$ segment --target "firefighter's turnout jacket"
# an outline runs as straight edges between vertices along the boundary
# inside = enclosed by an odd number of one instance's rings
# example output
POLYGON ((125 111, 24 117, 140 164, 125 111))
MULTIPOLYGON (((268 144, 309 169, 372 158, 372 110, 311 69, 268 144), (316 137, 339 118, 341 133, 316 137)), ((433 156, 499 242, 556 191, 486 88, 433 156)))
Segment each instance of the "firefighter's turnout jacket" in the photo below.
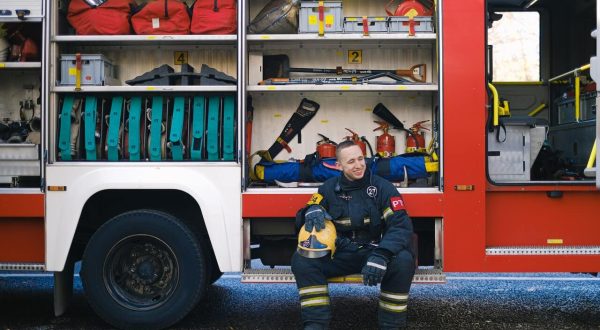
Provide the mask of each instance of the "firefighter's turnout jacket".
POLYGON ((302 319, 306 327, 327 327, 330 319, 330 302, 328 293, 327 278, 359 273, 373 251, 390 259, 386 273, 381 284, 379 307, 379 322, 381 327, 400 327, 405 325, 408 294, 414 273, 415 265, 412 249, 413 225, 405 209, 404 201, 392 183, 367 171, 362 179, 354 181, 347 180, 343 175, 326 181, 311 198, 306 207, 299 210, 296 216, 296 225, 299 230, 304 222, 304 214, 309 206, 315 204, 323 206, 332 217, 338 234, 335 255, 316 259, 305 258, 295 253, 292 259, 292 270, 295 276, 300 296, 302 319))

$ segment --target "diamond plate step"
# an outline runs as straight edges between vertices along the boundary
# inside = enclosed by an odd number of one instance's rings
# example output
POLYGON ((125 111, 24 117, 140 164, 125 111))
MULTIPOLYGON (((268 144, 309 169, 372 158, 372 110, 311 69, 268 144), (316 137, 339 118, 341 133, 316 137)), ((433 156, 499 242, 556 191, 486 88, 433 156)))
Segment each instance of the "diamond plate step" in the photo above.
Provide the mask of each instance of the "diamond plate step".
MULTIPOLYGON (((280 268, 270 269, 247 269, 241 274, 241 283, 295 283, 294 276, 290 268, 280 268)), ((439 284, 446 283, 446 275, 439 269, 421 268, 417 269, 413 278, 413 283, 417 283, 432 284, 437 283, 439 284)), ((330 283, 362 283, 362 275, 358 274, 354 274, 346 276, 332 278, 328 279, 330 283)))
POLYGON ((3 271, 45 271, 45 265, 42 263, 0 263, 0 270, 3 271))
POLYGON ((585 177, 594 178, 596 177, 596 167, 592 167, 594 168, 585 168, 584 171, 584 175, 585 177))
POLYGON ((533 246, 522 246, 520 247, 494 247, 486 248, 486 254, 489 255, 596 255, 600 254, 600 246, 551 246, 547 247, 533 246))

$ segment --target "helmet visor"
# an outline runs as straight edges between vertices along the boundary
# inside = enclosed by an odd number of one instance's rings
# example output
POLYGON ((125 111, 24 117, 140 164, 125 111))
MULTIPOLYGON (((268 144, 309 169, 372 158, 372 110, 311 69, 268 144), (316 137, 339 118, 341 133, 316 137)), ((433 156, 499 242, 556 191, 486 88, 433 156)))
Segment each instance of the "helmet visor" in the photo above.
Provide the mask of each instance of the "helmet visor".
POLYGON ((97 7, 105 3, 108 0, 84 0, 89 6, 93 7, 97 7))
POLYGON ((327 256, 330 252, 329 250, 319 251, 314 251, 306 250, 302 248, 298 247, 297 251, 299 255, 303 256, 304 257, 313 259, 315 258, 319 258, 327 256))
POLYGON ((311 234, 307 239, 299 242, 297 250, 300 255, 309 258, 318 258, 326 256, 330 251, 332 249, 325 244, 319 241, 315 234, 311 234))

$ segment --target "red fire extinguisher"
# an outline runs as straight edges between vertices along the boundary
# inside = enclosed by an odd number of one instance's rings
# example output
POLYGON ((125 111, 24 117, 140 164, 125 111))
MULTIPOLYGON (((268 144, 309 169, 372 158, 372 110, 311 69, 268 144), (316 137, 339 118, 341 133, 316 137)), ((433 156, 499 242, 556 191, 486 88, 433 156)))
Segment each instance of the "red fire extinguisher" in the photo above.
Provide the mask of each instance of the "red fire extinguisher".
POLYGON ((359 135, 355 132, 347 128, 344 129, 348 130, 352 135, 350 136, 346 136, 345 140, 351 140, 355 142, 360 148, 364 156, 366 156, 366 145, 361 139, 359 135))
POLYGON ((372 131, 382 130, 384 134, 377 136, 376 143, 376 148, 377 154, 384 158, 388 158, 395 155, 395 137, 389 134, 388 135, 389 128, 389 124, 383 121, 373 121, 380 125, 372 131))
POLYGON ((420 121, 414 124, 409 130, 406 135, 406 153, 415 152, 426 152, 425 141, 425 134, 422 130, 430 130, 422 125, 430 120, 423 120, 425 121, 420 121))
POLYGON ((317 134, 323 138, 321 140, 317 142, 317 152, 320 158, 335 158, 336 156, 336 150, 337 144, 329 139, 329 138, 319 133, 317 134))

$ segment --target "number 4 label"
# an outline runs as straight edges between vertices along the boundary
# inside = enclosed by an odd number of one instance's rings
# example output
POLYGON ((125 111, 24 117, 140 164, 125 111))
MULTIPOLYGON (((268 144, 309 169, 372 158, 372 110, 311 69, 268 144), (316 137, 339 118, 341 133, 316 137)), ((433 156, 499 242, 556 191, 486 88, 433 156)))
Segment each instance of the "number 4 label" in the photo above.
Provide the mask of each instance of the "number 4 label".
POLYGON ((188 52, 186 51, 175 51, 174 54, 174 64, 177 65, 187 64, 188 62, 188 52))
POLYGON ((351 64, 361 64, 362 62, 362 50, 348 50, 348 63, 351 64))

